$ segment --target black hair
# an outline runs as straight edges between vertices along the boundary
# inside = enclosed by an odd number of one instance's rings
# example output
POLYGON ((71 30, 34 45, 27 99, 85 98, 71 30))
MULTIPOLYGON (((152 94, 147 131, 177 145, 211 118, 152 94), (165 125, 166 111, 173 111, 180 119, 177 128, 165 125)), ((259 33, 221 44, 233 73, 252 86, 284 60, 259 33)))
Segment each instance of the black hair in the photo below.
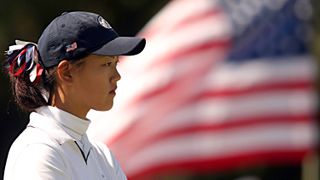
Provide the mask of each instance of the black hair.
POLYGON ((54 67, 47 70, 45 70, 45 71, 41 77, 41 79, 39 83, 30 82, 28 78, 22 77, 16 77, 10 73, 8 73, 10 78, 12 94, 16 103, 20 109, 27 112, 31 112, 38 108, 42 106, 49 105, 50 105, 51 98, 50 95, 53 90, 55 86, 56 81, 55 80, 55 75, 56 67, 54 67), (50 96, 46 97, 45 98, 45 94, 47 94, 50 96))

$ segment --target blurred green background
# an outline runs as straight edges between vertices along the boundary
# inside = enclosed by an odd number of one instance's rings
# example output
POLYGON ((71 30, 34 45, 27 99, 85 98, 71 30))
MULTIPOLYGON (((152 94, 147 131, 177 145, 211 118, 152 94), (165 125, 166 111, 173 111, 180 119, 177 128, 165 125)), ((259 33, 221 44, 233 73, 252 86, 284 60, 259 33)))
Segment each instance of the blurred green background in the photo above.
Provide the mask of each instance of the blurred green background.
MULTIPOLYGON (((0 51, 3 52, 7 49, 8 45, 14 44, 14 40, 18 39, 36 42, 42 31, 51 20, 55 17, 66 11, 72 11, 79 10, 95 12, 106 18, 117 32, 122 35, 134 35, 147 23, 149 19, 159 11, 169 0, 137 0, 133 1, 125 0, 80 0, 74 1, 70 0, 48 0, 44 1, 38 0, 0 0, 0 51)), ((7 153, 12 142, 23 129, 27 123, 28 115, 20 111, 16 108, 10 93, 10 88, 8 79, 2 71, 0 73, 0 115, 1 119, 0 134, 1 141, 0 156, 0 180, 2 177, 7 153)), ((300 179, 301 175, 301 166, 282 166, 280 167, 258 167, 247 170, 241 170, 233 172, 224 172, 208 174, 192 174, 182 175, 178 173, 177 175, 163 175, 158 179, 234 179, 238 177, 249 175, 256 175, 264 179, 300 179)), ((319 19, 320 15, 319 8, 320 3, 319 0, 313 0, 315 10, 313 24, 316 34, 314 37, 313 51, 319 58, 320 54, 320 26, 319 19)))

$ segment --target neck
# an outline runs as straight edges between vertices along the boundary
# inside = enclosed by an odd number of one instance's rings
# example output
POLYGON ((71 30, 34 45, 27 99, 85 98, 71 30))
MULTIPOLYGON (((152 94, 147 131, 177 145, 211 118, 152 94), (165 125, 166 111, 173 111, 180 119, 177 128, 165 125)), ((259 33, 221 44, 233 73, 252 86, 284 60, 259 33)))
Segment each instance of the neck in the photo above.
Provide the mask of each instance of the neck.
POLYGON ((86 116, 90 109, 79 106, 80 103, 77 103, 73 101, 68 98, 68 99, 63 96, 62 97, 60 93, 54 93, 51 98, 50 106, 56 107, 67 112, 72 114, 80 118, 85 120, 86 118, 86 116))

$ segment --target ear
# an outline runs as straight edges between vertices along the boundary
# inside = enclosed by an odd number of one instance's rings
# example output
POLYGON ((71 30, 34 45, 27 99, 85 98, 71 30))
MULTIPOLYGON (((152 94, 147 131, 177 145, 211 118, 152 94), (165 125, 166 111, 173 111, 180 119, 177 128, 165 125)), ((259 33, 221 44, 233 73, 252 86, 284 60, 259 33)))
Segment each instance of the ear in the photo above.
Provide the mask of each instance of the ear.
POLYGON ((57 77, 59 80, 60 81, 66 83, 71 83, 73 79, 72 78, 71 68, 72 68, 70 63, 66 60, 63 60, 58 64, 57 69, 57 77))

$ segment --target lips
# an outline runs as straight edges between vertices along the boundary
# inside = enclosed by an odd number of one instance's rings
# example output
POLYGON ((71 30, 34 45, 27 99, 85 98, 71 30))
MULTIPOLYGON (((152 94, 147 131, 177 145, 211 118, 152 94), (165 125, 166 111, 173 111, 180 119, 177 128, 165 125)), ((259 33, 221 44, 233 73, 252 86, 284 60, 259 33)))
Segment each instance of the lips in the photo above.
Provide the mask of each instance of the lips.
POLYGON ((115 88, 111 88, 113 89, 109 91, 109 94, 115 94, 116 92, 117 87, 113 87, 115 88))

